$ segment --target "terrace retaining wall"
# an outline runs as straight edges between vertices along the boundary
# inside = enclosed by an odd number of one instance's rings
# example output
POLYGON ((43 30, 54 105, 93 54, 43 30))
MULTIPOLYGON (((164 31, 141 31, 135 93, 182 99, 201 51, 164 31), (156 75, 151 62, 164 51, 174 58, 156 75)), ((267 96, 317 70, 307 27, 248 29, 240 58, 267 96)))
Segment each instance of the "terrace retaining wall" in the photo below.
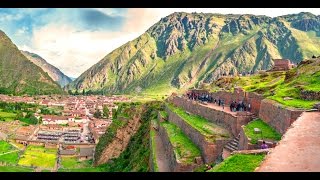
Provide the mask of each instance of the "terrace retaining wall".
POLYGON ((220 110, 213 109, 209 107, 202 105, 195 101, 190 100, 186 98, 176 96, 172 98, 172 103, 177 106, 182 108, 188 112, 198 115, 205 118, 206 119, 229 130, 235 138, 239 134, 241 127, 241 126, 246 124, 252 120, 252 114, 248 112, 237 112, 237 115, 235 116, 224 111, 220 110))
POLYGON ((164 127, 160 126, 159 127, 159 134, 162 142, 165 148, 165 156, 168 158, 169 162, 169 168, 171 172, 190 172, 197 167, 199 167, 202 163, 201 157, 195 158, 195 162, 191 164, 184 164, 178 161, 174 152, 172 144, 171 144, 167 133, 164 127))
POLYGON ((201 134, 198 130, 195 129, 183 120, 183 119, 173 112, 167 107, 166 108, 166 112, 167 110, 169 116, 168 120, 173 123, 177 125, 192 141, 195 144, 200 148, 202 157, 205 163, 210 163, 215 161, 222 152, 224 146, 231 138, 230 139, 222 140, 217 140, 214 142, 209 142, 207 141, 205 136, 201 134))
POLYGON ((259 113, 259 117, 264 121, 274 128, 281 134, 283 135, 294 121, 305 111, 291 108, 287 108, 280 104, 272 100, 266 99, 262 101, 261 106, 259 113))

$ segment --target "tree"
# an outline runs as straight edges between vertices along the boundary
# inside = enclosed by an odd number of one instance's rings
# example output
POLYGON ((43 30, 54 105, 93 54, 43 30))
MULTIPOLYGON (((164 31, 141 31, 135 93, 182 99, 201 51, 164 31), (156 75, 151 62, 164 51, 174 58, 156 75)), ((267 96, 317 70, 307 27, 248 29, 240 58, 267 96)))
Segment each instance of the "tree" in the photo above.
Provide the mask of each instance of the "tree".
POLYGON ((109 117, 109 110, 107 106, 105 105, 103 108, 103 116, 107 118, 109 117))
POLYGON ((85 95, 85 89, 83 89, 82 94, 84 97, 85 95))
POLYGON ((93 116, 96 118, 101 118, 101 113, 99 109, 97 109, 94 114, 93 116))

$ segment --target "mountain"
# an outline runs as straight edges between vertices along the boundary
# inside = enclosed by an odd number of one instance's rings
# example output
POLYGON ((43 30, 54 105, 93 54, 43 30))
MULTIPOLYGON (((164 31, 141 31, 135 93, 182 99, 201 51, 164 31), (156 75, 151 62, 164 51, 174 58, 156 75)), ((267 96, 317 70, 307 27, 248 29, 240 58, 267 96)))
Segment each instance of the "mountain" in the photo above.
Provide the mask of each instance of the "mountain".
POLYGON ((38 55, 27 51, 21 51, 23 55, 24 55, 32 62, 41 68, 43 71, 48 73, 48 75, 62 87, 71 82, 72 82, 71 78, 62 73, 59 69, 52 65, 48 63, 48 62, 38 55))
POLYGON ((293 63, 297 63, 306 58, 320 54, 320 16, 316 16, 310 13, 303 13, 287 15, 273 18, 265 16, 258 16, 246 14, 240 15, 230 15, 199 13, 174 13, 162 19, 147 30, 144 34, 114 50, 82 74, 66 87, 71 90, 89 90, 94 92, 127 93, 166 94, 191 87, 198 86, 202 83, 211 83, 224 74, 233 74, 271 68, 273 64, 272 58, 284 58, 291 59, 293 63))
POLYGON ((0 30, 0 93, 5 94, 12 94, 16 95, 25 94, 53 94, 63 93, 63 91, 58 84, 51 79, 48 74, 36 65, 27 59, 20 51, 17 47, 4 32, 0 30))

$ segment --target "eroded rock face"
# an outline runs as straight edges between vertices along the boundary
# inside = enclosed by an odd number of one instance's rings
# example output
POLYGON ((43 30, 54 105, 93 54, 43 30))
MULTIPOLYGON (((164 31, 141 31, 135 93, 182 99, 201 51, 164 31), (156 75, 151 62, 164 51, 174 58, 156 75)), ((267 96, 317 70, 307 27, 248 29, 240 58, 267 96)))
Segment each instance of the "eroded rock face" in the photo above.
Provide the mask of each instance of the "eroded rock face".
POLYGON ((106 148, 103 151, 101 155, 99 160, 97 161, 97 165, 99 165, 108 162, 110 159, 119 157, 121 153, 125 150, 129 142, 131 137, 137 132, 141 124, 139 116, 134 116, 134 118, 130 120, 126 126, 120 129, 118 129, 115 137, 110 144, 108 144, 106 148))

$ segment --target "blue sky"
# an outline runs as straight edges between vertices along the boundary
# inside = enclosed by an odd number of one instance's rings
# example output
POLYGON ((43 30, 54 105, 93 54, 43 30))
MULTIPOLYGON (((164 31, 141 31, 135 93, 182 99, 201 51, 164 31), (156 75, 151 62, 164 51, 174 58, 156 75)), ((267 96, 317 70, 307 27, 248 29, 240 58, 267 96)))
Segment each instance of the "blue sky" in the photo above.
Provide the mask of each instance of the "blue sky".
POLYGON ((145 9, 103 8, 81 8, 77 9, 63 8, 58 9, 50 8, 22 8, 4 9, 0 9, 0 30, 4 31, 20 49, 30 51, 36 53, 58 68, 67 75, 73 77, 77 77, 86 70, 114 49, 144 33, 147 29, 163 17, 175 12, 206 12, 228 14, 246 14, 267 15, 272 17, 287 14, 298 13, 302 11, 320 15, 320 9, 315 8, 303 9, 268 9, 264 8, 256 9, 238 9, 234 8, 214 9, 205 8, 199 9, 173 9, 168 8, 164 9, 145 9))

